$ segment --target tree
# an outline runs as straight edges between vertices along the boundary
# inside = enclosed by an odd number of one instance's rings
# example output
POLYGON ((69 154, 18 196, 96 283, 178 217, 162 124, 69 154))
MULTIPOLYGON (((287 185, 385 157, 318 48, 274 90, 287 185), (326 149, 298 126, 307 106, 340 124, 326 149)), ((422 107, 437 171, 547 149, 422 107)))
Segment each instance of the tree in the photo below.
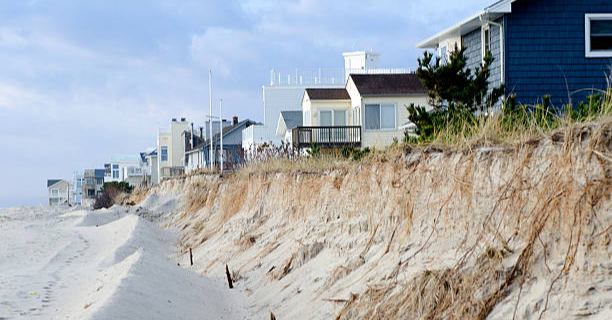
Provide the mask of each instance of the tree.
POLYGON ((473 70, 467 68, 467 59, 465 55, 465 47, 460 49, 455 45, 455 50, 450 53, 449 61, 443 63, 440 57, 435 58, 431 52, 424 52, 423 57, 418 59, 417 75, 427 90, 428 96, 428 103, 434 108, 433 112, 427 112, 425 107, 412 104, 408 106, 409 120, 415 124, 417 128, 416 133, 428 138, 442 126, 468 115, 477 110, 483 111, 497 103, 504 93, 505 85, 490 90, 488 80, 490 73, 490 66, 493 61, 493 56, 489 53, 485 56, 481 65, 473 70))

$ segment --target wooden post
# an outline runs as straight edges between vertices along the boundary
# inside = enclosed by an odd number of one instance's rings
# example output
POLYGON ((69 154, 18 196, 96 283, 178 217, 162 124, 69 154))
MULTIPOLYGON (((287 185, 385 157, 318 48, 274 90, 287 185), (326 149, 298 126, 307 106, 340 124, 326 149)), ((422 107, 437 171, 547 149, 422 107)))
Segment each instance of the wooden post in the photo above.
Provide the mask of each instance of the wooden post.
POLYGON ((226 274, 228 282, 229 288, 232 289, 233 289, 233 283, 229 269, 227 263, 226 266, 226 274))
POLYGON ((193 257, 192 250, 190 247, 189 251, 190 259, 190 265, 193 266, 193 257))
POLYGON ((270 315, 270 319, 272 320, 276 320, 276 319, 275 315, 271 312, 270 315))

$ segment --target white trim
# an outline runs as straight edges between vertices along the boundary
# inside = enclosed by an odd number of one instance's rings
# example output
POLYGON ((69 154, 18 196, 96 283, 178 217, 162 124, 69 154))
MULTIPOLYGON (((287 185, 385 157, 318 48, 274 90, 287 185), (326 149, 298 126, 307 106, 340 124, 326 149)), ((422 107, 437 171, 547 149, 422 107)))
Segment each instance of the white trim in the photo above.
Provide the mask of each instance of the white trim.
POLYGON ((440 32, 435 35, 428 38, 417 44, 416 47, 423 49, 430 48, 437 49, 435 46, 445 39, 454 36, 462 36, 465 34, 478 28, 479 21, 481 16, 486 15, 488 19, 493 20, 497 19, 501 15, 513 12, 512 11, 512 5, 516 0, 502 0, 486 8, 463 20, 451 27, 440 32))
POLYGON ((487 54, 486 49, 486 44, 488 41, 489 51, 490 52, 492 51, 491 44, 492 46, 491 40, 492 36, 491 35, 491 29, 490 24, 487 22, 481 26, 481 63, 484 64, 484 58, 487 54), (487 32, 488 30, 488 39, 486 39, 485 33, 487 32))
POLYGON ((591 49, 591 20, 612 20, 612 13, 596 14, 591 14, 587 13, 585 16, 585 57, 590 58, 608 58, 612 57, 612 50, 606 51, 599 51, 593 52, 591 49))

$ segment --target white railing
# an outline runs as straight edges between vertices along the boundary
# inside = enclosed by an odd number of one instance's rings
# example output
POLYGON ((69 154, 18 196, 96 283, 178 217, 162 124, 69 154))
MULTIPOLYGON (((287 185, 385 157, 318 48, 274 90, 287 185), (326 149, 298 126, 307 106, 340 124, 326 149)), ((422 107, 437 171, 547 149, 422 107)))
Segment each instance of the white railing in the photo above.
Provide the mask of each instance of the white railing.
POLYGON ((270 70, 270 86, 285 86, 318 85, 344 85, 350 74, 390 74, 411 73, 410 69, 403 68, 381 69, 345 69, 343 68, 327 69, 318 68, 320 69, 296 69, 292 71, 286 70, 270 70))

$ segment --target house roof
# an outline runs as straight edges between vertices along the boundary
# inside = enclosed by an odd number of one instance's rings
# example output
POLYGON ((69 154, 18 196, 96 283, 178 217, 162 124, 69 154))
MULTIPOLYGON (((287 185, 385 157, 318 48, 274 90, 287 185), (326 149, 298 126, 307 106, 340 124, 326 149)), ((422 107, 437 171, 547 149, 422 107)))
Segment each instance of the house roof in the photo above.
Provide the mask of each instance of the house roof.
POLYGON ((402 74, 351 74, 350 77, 359 92, 360 96, 402 95, 425 94, 426 90, 417 75, 413 73, 406 73, 402 74))
POLYGON ((482 25, 481 18, 492 20, 496 19, 504 14, 511 13, 512 9, 512 5, 516 0, 501 0, 479 11, 471 16, 427 39, 417 44, 416 48, 436 48, 439 43, 444 40, 453 37, 459 37, 478 28, 482 25))
POLYGON ((288 130, 290 130, 294 128, 303 124, 303 120, 302 111, 281 111, 281 115, 283 119, 288 130))
POLYGON ((306 93, 311 100, 350 100, 350 97, 346 89, 342 88, 307 88, 306 93))
POLYGON ((277 126, 276 135, 279 136, 284 136, 286 132, 291 130, 296 127, 302 126, 303 120, 302 111, 281 111, 281 112, 277 126))
MULTIPOLYGON (((257 123, 253 121, 248 119, 246 119, 234 125, 228 127, 224 127, 222 132, 224 137, 237 130, 243 127, 246 127, 257 123)), ((209 147, 210 143, 210 139, 206 139, 208 140, 202 142, 197 145, 192 149, 191 150, 186 152, 187 154, 192 153, 204 148, 209 147)), ((213 141, 216 142, 220 137, 220 133, 218 133, 213 136, 213 141)))
POLYGON ((47 188, 48 188, 62 181, 62 179, 51 179, 47 180, 47 188))

